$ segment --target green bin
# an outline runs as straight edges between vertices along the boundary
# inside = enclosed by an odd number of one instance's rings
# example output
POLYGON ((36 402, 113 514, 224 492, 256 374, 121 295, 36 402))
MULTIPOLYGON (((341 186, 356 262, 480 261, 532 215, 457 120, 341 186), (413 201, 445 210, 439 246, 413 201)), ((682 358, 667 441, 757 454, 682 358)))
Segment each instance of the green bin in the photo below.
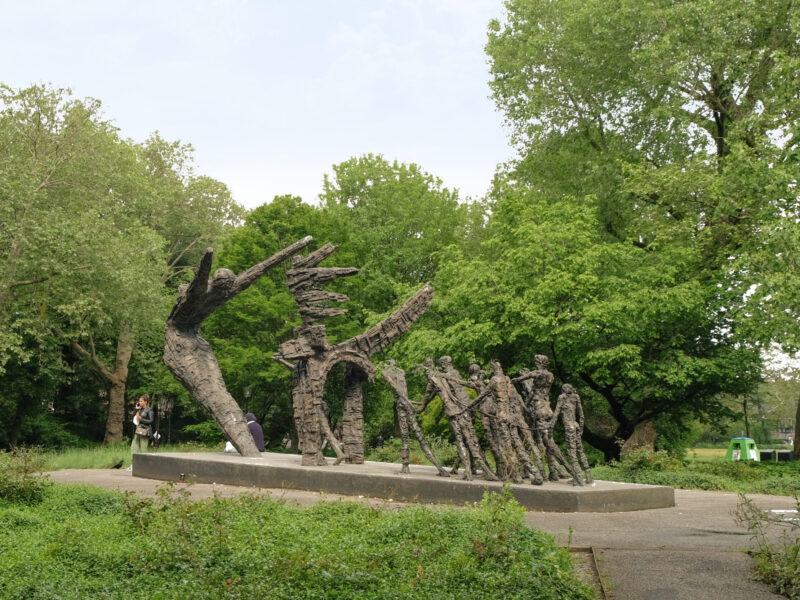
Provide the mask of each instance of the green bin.
POLYGON ((760 455, 755 442, 752 438, 741 437, 731 439, 725 456, 725 460, 730 461, 747 460, 760 461, 760 455))

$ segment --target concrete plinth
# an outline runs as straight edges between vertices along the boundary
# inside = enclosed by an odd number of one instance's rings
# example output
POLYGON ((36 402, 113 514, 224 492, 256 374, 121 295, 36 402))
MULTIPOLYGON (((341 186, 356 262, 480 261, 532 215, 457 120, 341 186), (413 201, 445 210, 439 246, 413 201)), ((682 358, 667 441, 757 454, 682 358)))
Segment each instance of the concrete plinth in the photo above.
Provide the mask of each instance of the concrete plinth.
MULTIPOLYGON (((439 477, 434 466, 412 465, 410 475, 399 474, 400 465, 389 463, 368 462, 358 465, 343 464, 323 467, 302 467, 300 455, 263 453, 260 458, 248 458, 220 452, 216 453, 150 453, 133 455, 132 476, 159 480, 225 484, 264 488, 297 489, 416 502, 458 504, 480 501, 485 490, 501 491, 502 483, 479 480, 464 481, 457 476, 439 477)), ((520 504, 530 511, 569 512, 618 512, 671 507, 675 505, 673 487, 598 481, 593 486, 575 487, 569 481, 547 482, 541 486, 527 484, 511 485, 512 493, 520 504)))

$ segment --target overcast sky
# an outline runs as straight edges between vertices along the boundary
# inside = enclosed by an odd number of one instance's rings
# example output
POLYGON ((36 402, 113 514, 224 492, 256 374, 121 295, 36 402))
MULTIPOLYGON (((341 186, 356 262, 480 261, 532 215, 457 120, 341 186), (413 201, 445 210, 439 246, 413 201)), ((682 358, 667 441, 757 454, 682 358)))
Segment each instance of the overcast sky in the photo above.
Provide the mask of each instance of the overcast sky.
POLYGON ((124 136, 141 142, 156 129, 167 139, 188 142, 195 146, 198 171, 227 183, 238 201, 251 209, 281 194, 300 195, 306 202, 315 202, 325 173, 335 164, 368 152, 419 165, 465 197, 485 194, 497 165, 512 156, 500 115, 489 98, 488 71, 484 49, 488 20, 502 16, 501 0, 225 0, 47 1, 5 2, 0 30, 0 81, 15 88, 43 82, 72 89, 77 97, 96 97, 124 136))

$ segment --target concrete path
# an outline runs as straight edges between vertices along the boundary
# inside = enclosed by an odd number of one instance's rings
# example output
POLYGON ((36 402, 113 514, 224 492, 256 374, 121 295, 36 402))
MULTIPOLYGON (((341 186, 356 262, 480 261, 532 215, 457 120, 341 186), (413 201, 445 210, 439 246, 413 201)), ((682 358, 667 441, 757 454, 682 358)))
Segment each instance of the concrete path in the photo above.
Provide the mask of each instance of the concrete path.
MULTIPOLYGON (((738 503, 738 495, 729 493, 675 490, 676 507, 623 513, 560 513, 528 512, 525 517, 529 525, 551 533, 561 545, 594 548, 611 598, 617 600, 780 600, 766 586, 749 580, 750 558, 742 551, 750 546, 749 534, 734 523, 731 512, 738 503)), ((82 483, 152 496, 165 483, 131 476, 131 472, 116 470, 65 470, 49 473, 53 482, 82 483)), ((196 498, 210 497, 215 492, 225 496, 241 493, 265 494, 304 504, 345 496, 297 490, 265 490, 213 484, 193 484, 185 488, 196 498)), ((784 510, 796 508, 795 500, 788 497, 753 495, 752 499, 763 510, 784 510)), ((401 506, 396 502, 361 499, 374 505, 401 506)))
MULTIPOLYGON (((750 580, 751 558, 742 551, 751 546, 750 534, 735 524, 731 513, 739 501, 737 494, 686 490, 675 490, 676 507, 623 513, 525 513, 528 524, 553 534, 560 544, 581 547, 594 546, 611 597, 617 600, 763 600, 780 598, 763 585, 750 580)), ((754 495, 749 497, 763 510, 797 508, 792 497, 754 495)), ((777 531, 773 533, 775 542, 780 535, 777 531)))

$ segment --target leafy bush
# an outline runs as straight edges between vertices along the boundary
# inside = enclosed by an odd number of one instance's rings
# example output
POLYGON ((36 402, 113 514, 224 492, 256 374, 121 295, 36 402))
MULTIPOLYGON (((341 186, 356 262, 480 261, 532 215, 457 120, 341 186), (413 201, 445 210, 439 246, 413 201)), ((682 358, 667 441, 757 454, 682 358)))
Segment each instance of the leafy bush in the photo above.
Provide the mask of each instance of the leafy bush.
POLYGON ((686 489, 715 490, 745 493, 759 493, 781 495, 793 495, 800 492, 800 461, 777 463, 750 461, 726 461, 719 459, 712 461, 690 461, 685 463, 663 451, 654 452, 646 449, 637 449, 622 457, 621 461, 598 467, 592 469, 595 479, 670 486, 686 489))
POLYGON ((653 451, 643 447, 631 451, 622 456, 619 465, 619 467, 630 472, 647 471, 675 471, 683 469, 683 462, 664 450, 653 451))
POLYGON ((24 448, 18 448, 10 452, 0 451, 0 499, 13 502, 34 503, 39 502, 43 497, 49 482, 42 474, 44 462, 44 457, 38 449, 24 448))
MULTIPOLYGON (((388 438, 382 447, 369 449, 366 458, 371 461, 401 463, 402 440, 398 438, 388 438)), ((433 453, 441 465, 453 464, 457 457, 457 448, 444 437, 433 435, 425 438, 433 453)), ((410 464, 430 464, 421 448, 417 439, 411 434, 409 445, 409 458, 410 464)))
POLYGON ((200 423, 192 425, 186 425, 183 429, 184 432, 193 436, 202 443, 208 445, 219 444, 224 443, 225 439, 224 435, 219 425, 214 420, 207 420, 200 423))
MULTIPOLYGON (((754 558, 757 579, 767 584, 775 591, 793 600, 800 600, 800 524, 795 519, 787 520, 762 511, 749 499, 742 495, 734 515, 736 521, 750 530, 756 547, 751 553, 754 558), (783 529, 780 544, 776 546, 768 541, 767 531, 776 527, 783 529)), ((800 500, 795 496, 798 511, 800 512, 800 500)))
POLYGON ((0 597, 11 600, 61 597, 146 598, 330 598, 334 599, 415 598, 529 598, 577 600, 593 598, 593 591, 575 579, 567 550, 557 548, 551 537, 524 525, 522 510, 509 495, 487 495, 479 505, 465 510, 417 506, 396 510, 385 510, 351 502, 322 502, 306 508, 272 499, 248 496, 193 501, 165 487, 157 500, 76 486, 56 485, 39 508, 22 505, 0 506, 0 597))

